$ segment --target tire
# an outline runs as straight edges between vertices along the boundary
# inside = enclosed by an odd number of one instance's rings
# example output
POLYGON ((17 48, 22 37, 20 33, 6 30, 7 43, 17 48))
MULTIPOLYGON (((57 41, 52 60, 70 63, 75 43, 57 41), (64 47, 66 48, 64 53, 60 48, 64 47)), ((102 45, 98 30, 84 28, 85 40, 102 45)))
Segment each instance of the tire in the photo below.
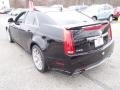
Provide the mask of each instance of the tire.
POLYGON ((113 21, 113 17, 114 16, 110 15, 108 20, 111 22, 113 21))
POLYGON ((12 43, 14 42, 12 38, 9 30, 6 30, 8 37, 9 42, 12 43))
POLYGON ((38 71, 43 72, 41 73, 48 71, 48 69, 45 58, 40 48, 38 47, 40 46, 34 45, 33 44, 32 51, 32 56, 34 64, 38 71))
POLYGON ((98 19, 96 18, 98 17, 94 16, 93 15, 92 20, 96 21, 98 19))

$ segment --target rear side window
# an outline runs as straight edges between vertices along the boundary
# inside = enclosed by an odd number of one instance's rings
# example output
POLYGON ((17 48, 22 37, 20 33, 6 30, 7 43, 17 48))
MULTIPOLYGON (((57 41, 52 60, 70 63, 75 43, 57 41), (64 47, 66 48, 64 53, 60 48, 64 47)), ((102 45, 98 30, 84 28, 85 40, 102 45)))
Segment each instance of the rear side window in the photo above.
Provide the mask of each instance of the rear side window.
POLYGON ((45 14, 39 13, 38 11, 37 15, 37 19, 38 17, 39 24, 51 24, 55 25, 56 24, 54 20, 45 14))
POLYGON ((25 24, 30 25, 31 25, 34 26, 32 25, 37 26, 38 24, 38 20, 37 22, 36 14, 32 12, 29 12, 27 15, 25 20, 25 24))
POLYGON ((25 20, 25 24, 28 24, 33 25, 34 19, 34 17, 32 13, 30 11, 27 15, 25 20))
POLYGON ((33 25, 36 25, 37 27, 38 23, 37 20, 38 19, 34 18, 33 25))

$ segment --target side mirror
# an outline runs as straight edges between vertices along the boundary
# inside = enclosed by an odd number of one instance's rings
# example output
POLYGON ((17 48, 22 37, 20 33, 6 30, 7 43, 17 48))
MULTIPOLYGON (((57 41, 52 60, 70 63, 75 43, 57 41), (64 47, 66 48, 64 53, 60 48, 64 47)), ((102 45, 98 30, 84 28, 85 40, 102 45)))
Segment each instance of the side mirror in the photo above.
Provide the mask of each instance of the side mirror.
POLYGON ((9 22, 14 22, 13 18, 9 18, 8 21, 9 22))

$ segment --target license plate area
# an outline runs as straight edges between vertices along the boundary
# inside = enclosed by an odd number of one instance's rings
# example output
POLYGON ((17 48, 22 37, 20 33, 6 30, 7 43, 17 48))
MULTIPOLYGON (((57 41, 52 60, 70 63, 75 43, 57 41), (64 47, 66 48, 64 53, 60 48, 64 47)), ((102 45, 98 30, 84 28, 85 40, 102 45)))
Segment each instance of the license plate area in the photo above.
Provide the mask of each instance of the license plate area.
POLYGON ((97 37, 94 41, 95 47, 98 47, 103 45, 104 43, 103 37, 97 37))

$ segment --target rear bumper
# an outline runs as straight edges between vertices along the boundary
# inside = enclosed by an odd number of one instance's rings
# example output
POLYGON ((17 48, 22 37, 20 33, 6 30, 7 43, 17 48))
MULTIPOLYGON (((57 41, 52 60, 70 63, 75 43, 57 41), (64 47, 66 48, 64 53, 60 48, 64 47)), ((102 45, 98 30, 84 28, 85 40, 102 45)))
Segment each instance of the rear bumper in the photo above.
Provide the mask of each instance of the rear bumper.
POLYGON ((99 65, 106 60, 107 60, 108 57, 110 57, 113 51, 114 47, 114 41, 109 42, 107 45, 106 45, 103 47, 99 49, 84 53, 82 53, 72 56, 67 56, 66 58, 59 60, 61 59, 57 59, 53 58, 55 59, 52 58, 52 60, 50 60, 51 62, 49 63, 50 67, 56 70, 57 70, 71 74, 76 73, 81 73, 79 72, 84 71, 95 67, 99 65))
POLYGON ((113 51, 114 46, 114 42, 112 40, 111 42, 107 44, 107 45, 97 50, 93 51, 78 55, 71 57, 70 61, 69 59, 70 62, 66 69, 68 71, 74 73, 76 73, 80 71, 80 72, 86 70, 93 68, 99 65, 105 61, 105 59, 106 61, 108 57, 110 57, 113 51))

